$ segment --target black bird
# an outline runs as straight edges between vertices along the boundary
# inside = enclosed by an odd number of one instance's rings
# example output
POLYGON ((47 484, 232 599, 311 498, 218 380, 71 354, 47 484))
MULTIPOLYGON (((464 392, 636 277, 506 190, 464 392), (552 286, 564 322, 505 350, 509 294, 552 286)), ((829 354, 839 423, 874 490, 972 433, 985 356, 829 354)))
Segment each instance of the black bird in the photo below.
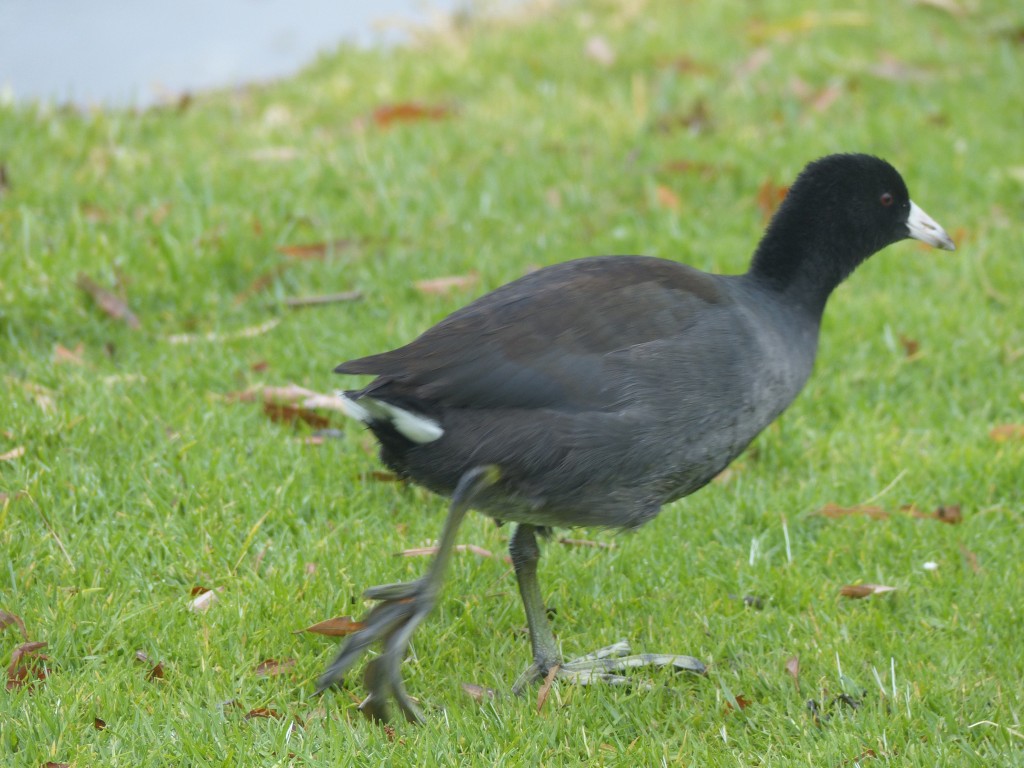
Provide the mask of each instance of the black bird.
MULTIPOLYGON (((345 393, 348 414, 367 424, 380 442, 382 461, 400 475, 452 499, 437 553, 426 575, 417 581, 370 588, 364 596, 379 601, 318 682, 320 692, 337 682, 371 644, 381 641, 384 651, 369 663, 364 679, 370 692, 361 709, 373 718, 387 719, 387 699, 393 697, 408 721, 422 720, 422 714, 405 692, 399 669, 411 634, 435 604, 460 521, 470 507, 515 526, 510 551, 529 627, 534 662, 516 686, 544 678, 550 670, 584 681, 602 677, 616 663, 593 656, 563 665, 545 610, 537 578, 539 551, 535 535, 552 527, 587 526, 634 528, 652 519, 664 505, 698 490, 720 472, 796 398, 812 371, 823 310, 830 294, 861 262, 888 245, 909 237, 949 251, 955 246, 944 230, 910 200, 903 178, 888 162, 862 154, 837 154, 810 163, 797 178, 763 236, 744 275, 715 275, 667 260, 636 256, 592 257, 553 265, 508 283, 449 316, 404 347, 338 365, 336 373, 376 375, 366 387, 345 393)), ((700 661, 683 656, 644 656, 625 660, 626 667, 647 661, 700 670, 700 661)))

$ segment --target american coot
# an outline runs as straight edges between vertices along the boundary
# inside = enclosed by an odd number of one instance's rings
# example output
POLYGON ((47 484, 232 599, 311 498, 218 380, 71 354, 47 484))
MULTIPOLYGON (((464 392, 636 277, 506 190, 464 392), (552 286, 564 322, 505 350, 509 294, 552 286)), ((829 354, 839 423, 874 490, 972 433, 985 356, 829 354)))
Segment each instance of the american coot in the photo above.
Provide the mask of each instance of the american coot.
POLYGON ((380 442, 382 461, 402 476, 452 499, 437 552, 426 575, 417 581, 370 588, 364 596, 379 601, 319 680, 319 692, 336 683, 371 644, 382 642, 383 652, 369 663, 364 678, 370 694, 361 707, 371 718, 386 719, 388 698, 393 698, 409 721, 423 717, 405 691, 399 670, 411 635, 435 603, 460 522, 470 507, 499 520, 515 522, 510 551, 529 627, 534 661, 516 687, 545 677, 550 671, 579 681, 620 679, 608 671, 647 662, 700 670, 700 661, 682 656, 645 656, 616 661, 593 656, 564 665, 545 612, 537 577, 539 550, 535 535, 558 525, 634 528, 653 518, 663 505, 698 490, 722 470, 795 399, 812 370, 822 314, 829 295, 862 261, 888 245, 908 237, 951 251, 955 246, 943 229, 910 200, 903 178, 887 161, 861 154, 838 154, 813 161, 801 173, 768 226, 745 275, 714 275, 669 260, 632 256, 584 258, 543 268, 505 285, 447 317, 403 348, 339 364, 336 373, 376 375, 366 387, 345 393, 348 414, 367 424, 380 442))

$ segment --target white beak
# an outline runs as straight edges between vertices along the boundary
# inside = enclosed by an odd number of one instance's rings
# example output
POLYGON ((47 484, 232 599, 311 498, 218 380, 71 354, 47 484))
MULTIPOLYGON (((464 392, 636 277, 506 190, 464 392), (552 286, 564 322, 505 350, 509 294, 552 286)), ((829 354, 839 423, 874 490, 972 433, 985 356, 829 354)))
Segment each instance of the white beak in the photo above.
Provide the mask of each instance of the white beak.
POLYGON ((943 228, 911 200, 909 216, 907 222, 909 237, 919 240, 929 245, 945 250, 954 251, 956 246, 943 228))

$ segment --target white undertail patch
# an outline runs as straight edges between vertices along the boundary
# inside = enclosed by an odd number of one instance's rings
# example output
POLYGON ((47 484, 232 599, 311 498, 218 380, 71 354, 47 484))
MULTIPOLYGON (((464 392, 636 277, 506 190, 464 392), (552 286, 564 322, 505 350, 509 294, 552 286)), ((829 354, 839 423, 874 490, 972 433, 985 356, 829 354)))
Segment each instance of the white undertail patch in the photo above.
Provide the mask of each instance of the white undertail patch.
POLYGON ((432 442, 440 438, 445 432, 435 420, 370 397, 362 397, 357 401, 340 392, 342 411, 350 417, 365 423, 373 421, 387 421, 400 433, 413 442, 422 444, 432 442))

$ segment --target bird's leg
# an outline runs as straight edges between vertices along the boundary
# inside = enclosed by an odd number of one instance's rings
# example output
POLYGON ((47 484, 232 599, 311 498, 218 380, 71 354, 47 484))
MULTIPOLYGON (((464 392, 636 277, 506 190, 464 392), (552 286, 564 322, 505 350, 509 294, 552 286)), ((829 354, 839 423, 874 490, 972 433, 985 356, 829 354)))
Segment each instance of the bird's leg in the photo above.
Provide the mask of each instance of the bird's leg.
POLYGON ((556 678, 583 685, 600 682, 612 684, 634 684, 631 679, 617 673, 640 667, 671 666, 678 670, 683 670, 704 674, 705 665, 694 657, 671 654, 631 654, 631 648, 626 640, 563 664, 544 606, 537 576, 537 566, 540 554, 533 525, 520 524, 512 535, 509 548, 526 614, 534 660, 530 667, 520 676, 513 687, 513 693, 520 694, 531 683, 544 679, 552 668, 557 667, 556 678))
POLYGON ((529 684, 545 678, 551 668, 561 664, 562 660, 546 612, 537 577, 537 569, 540 553, 536 538, 534 525, 519 524, 510 539, 509 549, 526 615, 534 662, 519 678, 513 687, 513 692, 518 694, 529 684))
POLYGON ((436 553, 426 574, 416 581, 372 587, 364 592, 364 597, 381 601, 362 620, 362 628, 349 636, 336 658, 319 679, 317 687, 318 693, 342 681, 346 672, 373 643, 382 642, 383 653, 368 663, 364 675, 368 695, 359 708, 372 719, 384 721, 388 720, 387 699, 393 697, 408 722, 423 722, 423 714, 406 692, 399 671, 411 634, 433 608, 443 580, 445 570, 453 552, 456 532, 467 511, 471 508, 479 493, 496 482, 501 474, 495 465, 472 468, 463 474, 453 494, 436 553))

